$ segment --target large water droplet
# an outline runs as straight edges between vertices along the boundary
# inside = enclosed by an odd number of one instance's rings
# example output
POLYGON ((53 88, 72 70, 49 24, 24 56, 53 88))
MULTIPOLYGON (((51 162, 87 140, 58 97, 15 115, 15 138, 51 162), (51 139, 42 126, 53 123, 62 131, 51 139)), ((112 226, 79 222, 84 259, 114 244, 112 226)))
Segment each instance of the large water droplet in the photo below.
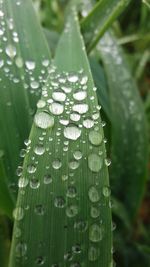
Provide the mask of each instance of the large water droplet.
POLYGON ((80 137, 81 133, 81 131, 77 126, 73 126, 71 125, 67 127, 64 129, 64 136, 69 139, 72 140, 76 140, 80 137))
POLYGON ((92 186, 89 188, 88 194, 90 201, 94 203, 94 202, 98 202, 99 200, 100 199, 98 189, 97 191, 96 187, 92 186))
POLYGON ((90 119, 87 119, 83 121, 83 126, 86 128, 92 128, 94 125, 94 121, 90 119))
POLYGON ((53 127, 54 123, 54 118, 47 113, 45 112, 39 112, 41 113, 37 113, 34 118, 34 121, 37 127, 44 129, 45 129, 53 127))
POLYGON ((87 112, 88 110, 88 105, 86 104, 77 104, 73 105, 72 110, 73 108, 73 111, 80 113, 78 114, 83 114, 87 112))
POLYGON ((28 70, 34 70, 35 68, 35 62, 33 61, 26 61, 25 64, 28 70))
POLYGON ((90 131, 89 135, 89 139, 92 144, 97 146, 101 144, 103 137, 101 133, 93 130, 94 131, 90 131))
POLYGON ((90 154, 88 157, 88 165, 90 170, 94 172, 99 172, 102 167, 103 162, 101 157, 100 157, 96 154, 92 153, 94 154, 90 154))
POLYGON ((50 112, 55 115, 59 115, 63 113, 64 109, 64 106, 62 104, 55 102, 53 103, 49 106, 49 108, 50 112))
POLYGON ((10 58, 14 58, 15 57, 17 52, 15 47, 12 45, 8 45, 6 48, 6 53, 10 58))
POLYGON ((85 91, 78 91, 73 94, 74 99, 80 101, 84 100, 87 96, 87 92, 85 91))
POLYGON ((38 155, 43 155, 45 151, 45 150, 44 146, 40 145, 39 145, 35 147, 34 150, 35 154, 38 155))
POLYGON ((52 93, 52 97, 55 101, 64 102, 66 99, 66 94, 62 92, 60 92, 56 91, 58 92, 54 92, 52 93))

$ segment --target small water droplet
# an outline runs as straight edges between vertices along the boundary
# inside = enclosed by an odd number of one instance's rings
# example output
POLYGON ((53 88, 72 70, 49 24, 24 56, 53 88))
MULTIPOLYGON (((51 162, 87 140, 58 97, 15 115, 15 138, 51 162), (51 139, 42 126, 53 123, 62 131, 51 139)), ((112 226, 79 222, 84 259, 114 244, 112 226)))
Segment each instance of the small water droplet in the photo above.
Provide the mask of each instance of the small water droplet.
POLYGON ((105 186, 102 188, 102 192, 105 197, 109 197, 111 193, 111 191, 109 187, 108 186, 105 186))
POLYGON ((50 184, 52 182, 52 178, 50 174, 49 176, 48 174, 44 176, 44 184, 50 184))
POLYGON ((25 188, 28 184, 28 179, 22 177, 22 179, 21 177, 18 181, 18 187, 21 188, 25 188))
POLYGON ((94 224, 90 226, 89 231, 89 237, 90 241, 94 242, 98 242, 102 240, 103 236, 103 228, 101 227, 97 224, 94 224))
POLYGON ((27 252, 27 246, 24 242, 20 242, 16 244, 16 245, 15 251, 16 257, 20 258, 25 256, 27 252))
POLYGON ((60 196, 55 198, 54 203, 55 207, 60 208, 64 208, 64 207, 66 203, 65 204, 65 199, 62 197, 60 196))
POLYGON ((14 46, 10 44, 10 46, 9 44, 6 48, 6 53, 10 58, 14 58, 15 57, 17 52, 15 47, 14 46))
POLYGON ((44 206, 40 204, 36 205, 34 210, 37 215, 44 215, 45 211, 44 206))
POLYGON ((72 198, 76 197, 77 191, 75 186, 68 186, 67 193, 67 197, 72 198))
POLYGON ((38 155, 43 155, 45 151, 45 150, 44 146, 40 145, 39 145, 35 147, 34 150, 35 154, 38 155))
POLYGON ((90 261, 96 261, 98 259, 99 253, 98 249, 92 246, 89 248, 88 255, 89 262, 90 261))
POLYGON ((53 161, 52 164, 53 168, 56 169, 60 169, 62 165, 62 162, 58 159, 57 159, 53 161))
POLYGON ((66 208, 66 213, 67 217, 71 217, 69 218, 75 217, 78 213, 78 206, 74 205, 71 205, 66 208))
POLYGON ((13 211, 13 216, 15 220, 19 221, 23 219, 24 215, 24 209, 21 207, 16 207, 13 211))
POLYGON ((35 68, 35 62, 33 61, 26 61, 25 64, 28 70, 34 70, 35 68))
POLYGON ((96 218, 99 217, 100 214, 100 210, 96 207, 92 206, 90 212, 90 214, 92 218, 96 218))
POLYGON ((34 178, 33 177, 30 181, 30 187, 33 189, 38 189, 40 185, 40 183, 38 179, 34 178))

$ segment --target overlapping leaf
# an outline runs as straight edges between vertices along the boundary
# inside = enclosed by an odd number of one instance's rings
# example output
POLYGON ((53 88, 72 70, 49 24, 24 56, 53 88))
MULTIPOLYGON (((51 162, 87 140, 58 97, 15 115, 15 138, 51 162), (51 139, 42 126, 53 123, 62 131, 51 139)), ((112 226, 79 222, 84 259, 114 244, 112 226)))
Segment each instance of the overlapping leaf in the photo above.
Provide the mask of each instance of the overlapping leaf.
POLYGON ((143 106, 135 83, 130 74, 126 60, 122 50, 117 44, 117 41, 112 34, 106 33, 102 39, 98 47, 104 64, 108 80, 111 109, 112 137, 112 164, 111 173, 114 191, 125 204, 129 212, 131 218, 133 219, 138 210, 143 194, 146 182, 147 162, 147 156, 148 152, 147 143, 147 130, 145 116, 143 106))
POLYGON ((37 20, 30 0, 1 0, 0 3, 0 129, 0 149, 4 151, 5 157, 5 170, 8 177, 8 181, 9 186, 12 190, 12 193, 16 193, 16 178, 15 174, 17 166, 19 163, 19 153, 21 148, 23 148, 23 142, 28 136, 32 120, 31 117, 35 109, 35 104, 40 94, 40 87, 43 83, 46 72, 46 68, 50 59, 50 54, 43 35, 37 20))

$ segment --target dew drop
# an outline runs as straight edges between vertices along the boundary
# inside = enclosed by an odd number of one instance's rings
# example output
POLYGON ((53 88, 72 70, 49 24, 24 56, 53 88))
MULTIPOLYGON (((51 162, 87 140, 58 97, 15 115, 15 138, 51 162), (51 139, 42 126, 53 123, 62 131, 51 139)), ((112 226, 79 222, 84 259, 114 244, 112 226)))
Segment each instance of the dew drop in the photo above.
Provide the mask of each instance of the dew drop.
POLYGON ((73 98, 78 101, 80 101, 84 100, 87 96, 87 92, 85 91, 78 91, 73 94, 73 98))
POLYGON ((87 112, 88 110, 89 109, 87 104, 77 104, 73 105, 72 110, 73 108, 73 111, 80 113, 78 114, 83 114, 87 112))
POLYGON ((13 211, 13 216, 15 220, 19 221, 23 219, 24 215, 24 209, 21 207, 16 207, 13 211))
POLYGON ((44 178, 44 184, 50 184, 52 181, 52 177, 49 175, 45 175, 44 178))
POLYGON ((62 92, 60 92, 56 91, 58 92, 54 92, 52 93, 52 97, 55 101, 64 102, 66 99, 66 94, 62 92))
POLYGON ((54 123, 54 118, 47 113, 45 112, 39 112, 41 113, 37 113, 34 118, 34 121, 37 127, 44 129, 45 129, 53 127, 54 123))
POLYGON ((65 204, 65 199, 63 197, 59 196, 60 197, 56 197, 54 201, 54 203, 55 207, 60 208, 64 208, 65 204))
POLYGON ((67 217, 71 217, 69 218, 75 217, 78 213, 78 206, 74 205, 71 205, 66 208, 66 213, 67 217))
POLYGON ((86 128, 92 128, 94 125, 94 121, 90 119, 87 119, 83 121, 83 126, 86 128))
POLYGON ((105 186, 102 188, 102 192, 105 197, 109 197, 111 193, 111 191, 109 187, 108 186, 105 186))
POLYGON ((44 146, 40 145, 39 145, 35 147, 34 150, 35 154, 38 155, 43 155, 45 151, 45 150, 44 146))
POLYGON ((41 256, 40 256, 36 258, 35 263, 39 266, 43 265, 45 263, 45 259, 41 256))
POLYGON ((64 109, 64 106, 62 104, 55 102, 53 103, 49 106, 49 108, 50 112, 55 115, 59 115, 63 113, 64 109))
POLYGON ((74 223, 74 228, 80 232, 85 232, 88 228, 88 222, 86 221, 80 220, 74 223))
POLYGON ((40 185, 40 183, 38 179, 34 178, 33 177, 30 181, 30 187, 33 189, 38 189, 40 185))
POLYGON ((99 201, 100 199, 98 189, 97 191, 96 187, 92 186, 89 188, 88 194, 90 201, 94 203, 99 201))
POLYGON ((67 192, 66 196, 67 194, 67 197, 72 198, 76 197, 77 193, 76 187, 72 186, 68 186, 67 192))
POLYGON ((80 160, 82 157, 82 152, 80 151, 75 151, 73 154, 73 155, 76 160, 80 160))
POLYGON ((21 188, 25 188, 28 184, 28 179, 22 177, 22 179, 21 177, 18 181, 18 187, 21 188))
POLYGON ((62 162, 58 159, 57 159, 53 161, 52 164, 53 168, 56 169, 60 169, 62 165, 62 162))
POLYGON ((102 240, 103 236, 103 228, 96 224, 94 224, 90 226, 89 231, 89 237, 90 241, 94 242, 98 242, 102 240))
POLYGON ((6 48, 6 53, 10 58, 14 58, 15 57, 17 52, 15 47, 12 45, 8 45, 6 48))
POLYGON ((99 217, 100 213, 100 210, 96 207, 92 206, 94 207, 91 207, 90 214, 92 218, 96 218, 99 217))
POLYGON ((64 129, 64 136, 68 139, 72 140, 76 140, 80 137, 81 133, 81 130, 76 126, 70 126, 72 125, 68 126, 64 129))
POLYGON ((94 131, 90 131, 89 135, 89 139, 91 143, 92 144, 96 146, 100 145, 102 141, 103 137, 101 133, 93 130, 94 131))
POLYGON ((73 161, 69 162, 69 168, 73 170, 77 169, 79 166, 79 162, 77 161, 73 161))
POLYGON ((72 83, 76 83, 79 79, 77 75, 71 75, 68 77, 68 81, 72 83))
POLYGON ((46 106, 46 102, 43 100, 39 100, 37 103, 37 108, 42 108, 46 106))
POLYGON ((40 204, 38 204, 37 206, 36 204, 34 211, 36 214, 42 216, 40 215, 44 215, 45 211, 44 206, 40 204))
POLYGON ((88 163, 89 169, 93 172, 99 172, 102 167, 102 162, 103 164, 102 158, 100 157, 96 154, 90 154, 88 157, 88 163))
POLYGON ((98 248, 96 248, 92 246, 89 248, 88 255, 89 262, 90 261, 96 261, 98 259, 99 253, 97 249, 98 248))
POLYGON ((28 70, 34 70, 35 68, 35 62, 33 61, 26 61, 25 64, 28 70))
POLYGON ((24 243, 22 242, 18 242, 20 243, 17 243, 15 250, 16 257, 20 258, 25 256, 27 252, 27 245, 24 243))

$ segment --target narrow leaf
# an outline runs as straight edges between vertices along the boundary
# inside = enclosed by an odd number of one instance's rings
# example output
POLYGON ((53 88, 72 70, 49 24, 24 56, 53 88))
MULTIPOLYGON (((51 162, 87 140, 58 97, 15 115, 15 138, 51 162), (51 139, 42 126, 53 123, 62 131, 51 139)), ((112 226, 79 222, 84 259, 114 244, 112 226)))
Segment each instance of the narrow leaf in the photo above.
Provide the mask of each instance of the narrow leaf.
POLYGON ((23 148, 23 142, 28 136, 32 119, 31 115, 35 109, 35 105, 40 94, 40 87, 43 83, 46 72, 46 67, 50 59, 49 51, 41 29, 36 17, 30 0, 2 0, 0 3, 0 54, 1 52, 0 61, 0 141, 0 148, 4 151, 6 159, 6 171, 10 182, 9 186, 13 186, 13 194, 14 192, 14 186, 16 182, 16 176, 15 174, 17 166, 19 163, 19 157, 20 149, 23 148))
POLYGON ((127 6, 130 2, 130 0, 102 0, 97 2, 97 3, 87 17, 84 18, 81 22, 81 27, 83 34, 84 32, 84 36, 85 42, 89 53, 94 47, 95 47, 99 40, 105 32, 116 19, 123 11, 127 6))
POLYGON ((36 113, 30 137, 31 143, 29 152, 26 156, 23 169, 23 175, 26 187, 24 189, 20 189, 16 211, 15 215, 16 219, 13 237, 13 243, 10 262, 10 267, 22 267, 43 265, 44 266, 70 266, 74 267, 85 266, 94 267, 98 266, 107 267, 111 265, 111 245, 112 241, 111 226, 111 211, 109 205, 109 198, 110 192, 108 178, 107 164, 104 163, 106 157, 105 146, 103 139, 103 130, 101 125, 98 105, 92 77, 82 37, 81 36, 77 17, 71 8, 68 20, 57 49, 54 64, 49 71, 50 75, 43 89, 42 95, 41 106, 36 113), (20 238, 16 238, 15 232, 18 226, 22 234, 20 238))
POLYGON ((132 78, 122 49, 118 46, 117 41, 111 33, 106 33, 102 39, 98 47, 104 64, 108 80, 111 110, 112 136, 112 165, 111 170, 112 182, 114 187, 114 191, 125 204, 129 212, 131 218, 133 219, 137 213, 142 199, 146 181, 148 151, 147 138, 147 130, 145 116, 142 102, 139 95, 137 86, 132 78))

